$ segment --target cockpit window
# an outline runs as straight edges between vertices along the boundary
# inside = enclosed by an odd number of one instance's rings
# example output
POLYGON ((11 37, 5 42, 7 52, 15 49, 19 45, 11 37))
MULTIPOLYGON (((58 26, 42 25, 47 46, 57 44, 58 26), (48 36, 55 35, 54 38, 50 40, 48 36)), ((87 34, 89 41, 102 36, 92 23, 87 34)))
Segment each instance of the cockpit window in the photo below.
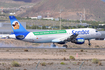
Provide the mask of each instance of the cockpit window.
POLYGON ((97 30, 96 32, 98 32, 97 30))

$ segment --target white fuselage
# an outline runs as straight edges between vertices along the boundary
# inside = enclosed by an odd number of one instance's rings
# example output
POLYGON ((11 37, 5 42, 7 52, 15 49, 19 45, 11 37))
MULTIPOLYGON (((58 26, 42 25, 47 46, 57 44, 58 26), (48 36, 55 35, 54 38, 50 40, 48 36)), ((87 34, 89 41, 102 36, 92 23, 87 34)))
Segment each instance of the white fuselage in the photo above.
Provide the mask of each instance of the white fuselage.
POLYGON ((80 34, 76 37, 79 38, 84 38, 85 40, 89 39, 93 39, 98 37, 102 35, 94 29, 90 28, 83 28, 79 29, 68 29, 67 28, 66 33, 64 33, 58 34, 60 33, 56 34, 52 34, 40 35, 34 35, 33 32, 31 32, 25 37, 26 38, 22 40, 31 42, 40 43, 48 43, 52 42, 52 40, 63 37, 68 37, 72 35, 74 34, 72 33, 76 33, 80 34))

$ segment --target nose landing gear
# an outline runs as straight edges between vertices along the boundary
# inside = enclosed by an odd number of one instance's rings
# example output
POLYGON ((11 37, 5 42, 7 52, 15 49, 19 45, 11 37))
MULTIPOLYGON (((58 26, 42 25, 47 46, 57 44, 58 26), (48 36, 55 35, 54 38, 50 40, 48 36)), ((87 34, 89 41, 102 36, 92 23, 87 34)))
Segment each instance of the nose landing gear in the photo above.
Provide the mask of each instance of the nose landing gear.
POLYGON ((88 45, 91 46, 90 39, 88 39, 88 45))

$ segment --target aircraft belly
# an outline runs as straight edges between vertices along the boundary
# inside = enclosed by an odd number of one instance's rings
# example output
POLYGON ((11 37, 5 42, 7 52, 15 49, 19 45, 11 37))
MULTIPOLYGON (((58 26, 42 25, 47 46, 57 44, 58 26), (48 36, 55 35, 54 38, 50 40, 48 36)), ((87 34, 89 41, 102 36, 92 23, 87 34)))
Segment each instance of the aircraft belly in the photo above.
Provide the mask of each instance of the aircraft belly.
POLYGON ((35 42, 40 43, 51 43, 53 39, 59 38, 65 36, 67 34, 53 34, 51 35, 38 35, 36 40, 35 41, 35 42))

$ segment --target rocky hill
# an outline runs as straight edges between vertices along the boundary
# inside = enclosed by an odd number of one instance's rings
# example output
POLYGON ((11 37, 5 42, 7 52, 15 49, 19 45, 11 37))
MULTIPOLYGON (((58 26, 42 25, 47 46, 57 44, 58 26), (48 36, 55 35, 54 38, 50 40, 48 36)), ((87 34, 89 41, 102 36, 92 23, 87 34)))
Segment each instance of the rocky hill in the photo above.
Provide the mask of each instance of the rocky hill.
POLYGON ((7 7, 5 8, 12 7, 10 8, 17 7, 24 6, 24 5, 28 7, 29 5, 30 7, 32 3, 33 5, 31 6, 34 6, 30 9, 26 9, 22 10, 19 12, 18 13, 16 16, 24 17, 29 16, 29 17, 41 15, 44 17, 48 16, 47 15, 48 12, 49 14, 49 16, 52 17, 56 18, 60 17, 60 10, 62 11, 61 15, 63 19, 79 20, 82 14, 82 18, 84 18, 84 9, 85 11, 85 19, 87 20, 91 20, 95 21, 93 20, 100 21, 105 21, 105 2, 104 2, 105 0, 101 1, 103 0, 0 0, 0 7, 5 7, 3 8, 7 7))
POLYGON ((13 0, 15 1, 19 1, 28 2, 32 2, 30 3, 34 2, 37 2, 41 0, 13 0))
MULTIPOLYGON (((100 0, 40 0, 40 2, 35 5, 31 10, 28 10, 24 13, 19 15, 22 16, 36 16, 38 15, 47 16, 48 11, 50 14, 48 15, 55 17, 55 18, 59 17, 60 8, 62 11, 62 18, 79 20, 80 18, 80 14, 84 14, 84 8, 85 10, 86 20, 96 20, 101 21, 99 20, 104 21, 105 21, 105 2, 104 2, 100 0)), ((27 1, 34 2, 38 0, 33 1, 35 0, 27 0, 27 1)), ((26 0, 23 0, 25 1, 26 1, 26 0)))

